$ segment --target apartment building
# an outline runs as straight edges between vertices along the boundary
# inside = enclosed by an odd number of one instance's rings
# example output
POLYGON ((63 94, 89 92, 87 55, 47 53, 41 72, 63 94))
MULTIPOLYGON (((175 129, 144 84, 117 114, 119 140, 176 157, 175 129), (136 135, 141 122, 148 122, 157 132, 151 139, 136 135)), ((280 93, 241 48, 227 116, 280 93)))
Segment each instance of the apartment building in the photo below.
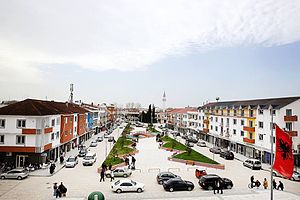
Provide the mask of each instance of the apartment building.
POLYGON ((47 158, 53 160, 59 157, 60 153, 69 150, 88 138, 87 119, 88 111, 75 104, 60 102, 36 100, 32 99, 28 99, 0 108, 0 162, 8 162, 12 163, 18 168, 30 163, 41 163, 45 162, 47 158))
POLYGON ((293 150, 295 157, 295 164, 300 167, 300 138, 299 134, 300 128, 300 123, 297 118, 300 114, 300 97, 288 97, 286 98, 258 99, 256 100, 238 101, 218 102, 207 104, 198 108, 199 113, 198 122, 199 137, 218 146, 226 148, 249 157, 261 159, 263 162, 270 163, 271 153, 270 155, 271 143, 272 139, 275 150, 275 132, 273 128, 273 138, 271 137, 272 121, 287 132, 291 137, 293 141, 293 150))

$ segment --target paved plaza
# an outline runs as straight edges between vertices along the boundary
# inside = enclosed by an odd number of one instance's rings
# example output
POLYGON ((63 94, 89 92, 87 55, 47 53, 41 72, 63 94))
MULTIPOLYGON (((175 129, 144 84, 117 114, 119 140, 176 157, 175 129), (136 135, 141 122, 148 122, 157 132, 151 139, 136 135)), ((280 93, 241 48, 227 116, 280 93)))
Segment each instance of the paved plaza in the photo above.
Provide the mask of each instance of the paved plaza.
MULTIPOLYGON (((269 172, 264 170, 254 171, 242 166, 242 162, 238 160, 225 160, 217 155, 213 157, 206 147, 201 147, 195 146, 194 149, 220 163, 225 164, 225 170, 203 168, 209 173, 214 173, 224 177, 230 178, 234 183, 234 187, 229 190, 225 190, 223 195, 214 195, 212 191, 208 191, 202 190, 198 184, 198 180, 195 176, 195 170, 197 167, 175 162, 168 161, 167 157, 171 156, 172 152, 159 149, 154 137, 140 139, 137 148, 140 152, 135 156, 136 160, 136 169, 130 178, 134 180, 145 184, 145 191, 142 193, 127 193, 117 194, 112 192, 110 186, 111 182, 107 179, 103 182, 99 182, 99 175, 96 170, 104 160, 107 153, 113 146, 106 141, 99 143, 97 147, 90 148, 90 152, 97 152, 97 162, 92 166, 82 166, 82 158, 80 158, 79 163, 75 168, 62 168, 52 176, 48 176, 48 170, 45 170, 39 174, 38 172, 26 179, 21 181, 13 180, 0 180, 0 200, 20 199, 25 200, 46 200, 53 199, 52 194, 52 187, 54 182, 63 182, 68 189, 67 198, 62 198, 68 200, 82 200, 87 198, 88 194, 94 191, 101 191, 107 200, 137 199, 145 199, 168 200, 177 199, 186 200, 203 199, 207 200, 222 199, 253 199, 257 198, 264 199, 270 199, 270 190, 256 189, 248 189, 247 186, 250 181, 250 176, 253 175, 261 181, 265 177, 269 179, 269 172), (183 179, 191 181, 195 184, 194 190, 190 192, 185 191, 172 193, 164 191, 163 187, 157 184, 156 179, 157 173, 163 171, 171 171, 181 176, 183 179)), ((278 191, 274 191, 274 199, 300 199, 300 183, 284 179, 281 179, 285 186, 286 192, 278 191)), ((112 134, 116 137, 120 136, 121 130, 116 129, 112 134)), ((68 152, 68 155, 75 154, 77 150, 75 148, 72 152, 68 152)), ((137 130, 145 130, 142 128, 137 128, 137 130)), ((275 178, 277 181, 281 178, 275 178)), ((89 140, 86 144, 88 146, 89 140)))

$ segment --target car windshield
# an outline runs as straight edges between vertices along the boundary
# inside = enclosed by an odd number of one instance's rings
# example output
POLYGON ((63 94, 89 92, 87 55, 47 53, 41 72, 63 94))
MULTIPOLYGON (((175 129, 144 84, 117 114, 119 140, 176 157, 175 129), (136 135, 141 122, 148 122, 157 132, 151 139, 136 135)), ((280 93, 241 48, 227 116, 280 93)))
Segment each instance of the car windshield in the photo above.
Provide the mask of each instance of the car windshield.
POLYGON ((300 175, 300 173, 296 171, 294 171, 295 176, 296 175, 300 175))
POLYGON ((92 156, 87 156, 83 159, 87 160, 91 160, 92 158, 92 156))
POLYGON ((136 182, 132 181, 130 182, 134 185, 136 185, 136 182))
POLYGON ((74 162, 75 160, 75 158, 73 157, 69 157, 71 158, 68 158, 67 162, 74 162))
POLYGON ((119 180, 114 183, 116 185, 118 185, 120 182, 120 180, 119 180))

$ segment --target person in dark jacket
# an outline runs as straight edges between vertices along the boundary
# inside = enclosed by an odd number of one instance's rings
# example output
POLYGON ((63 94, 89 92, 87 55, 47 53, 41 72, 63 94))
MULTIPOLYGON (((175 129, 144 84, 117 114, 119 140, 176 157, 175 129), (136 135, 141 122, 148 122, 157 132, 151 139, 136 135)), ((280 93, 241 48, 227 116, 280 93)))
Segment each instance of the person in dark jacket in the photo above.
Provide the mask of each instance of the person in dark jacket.
POLYGON ((284 185, 283 184, 280 180, 277 188, 279 191, 279 189, 283 191, 284 187, 284 185))
POLYGON ((220 179, 216 179, 214 185, 214 194, 217 194, 215 193, 216 189, 218 194, 220 190, 221 194, 223 194, 223 181, 220 179))
POLYGON ((272 183, 273 185, 273 189, 277 189, 277 184, 275 180, 274 178, 272 183))
POLYGON ((61 196, 65 197, 67 192, 67 188, 63 185, 63 182, 60 182, 62 183, 58 186, 58 190, 61 194, 61 196))
POLYGON ((103 179, 103 182, 105 182, 105 177, 104 179, 105 175, 105 170, 106 169, 102 168, 100 174, 100 183, 103 179))

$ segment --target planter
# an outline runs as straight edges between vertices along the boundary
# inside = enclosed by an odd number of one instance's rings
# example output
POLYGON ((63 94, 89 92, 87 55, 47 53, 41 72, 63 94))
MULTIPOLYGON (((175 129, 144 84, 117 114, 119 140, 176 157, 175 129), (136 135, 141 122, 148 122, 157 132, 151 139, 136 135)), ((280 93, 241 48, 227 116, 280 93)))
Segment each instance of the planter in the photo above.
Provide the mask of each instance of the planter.
POLYGON ((185 160, 176 158, 168 157, 168 160, 181 163, 184 163, 188 165, 192 165, 195 166, 193 165, 199 166, 212 168, 219 169, 223 169, 223 170, 225 169, 225 165, 221 164, 212 164, 206 163, 195 161, 189 160, 185 160))

